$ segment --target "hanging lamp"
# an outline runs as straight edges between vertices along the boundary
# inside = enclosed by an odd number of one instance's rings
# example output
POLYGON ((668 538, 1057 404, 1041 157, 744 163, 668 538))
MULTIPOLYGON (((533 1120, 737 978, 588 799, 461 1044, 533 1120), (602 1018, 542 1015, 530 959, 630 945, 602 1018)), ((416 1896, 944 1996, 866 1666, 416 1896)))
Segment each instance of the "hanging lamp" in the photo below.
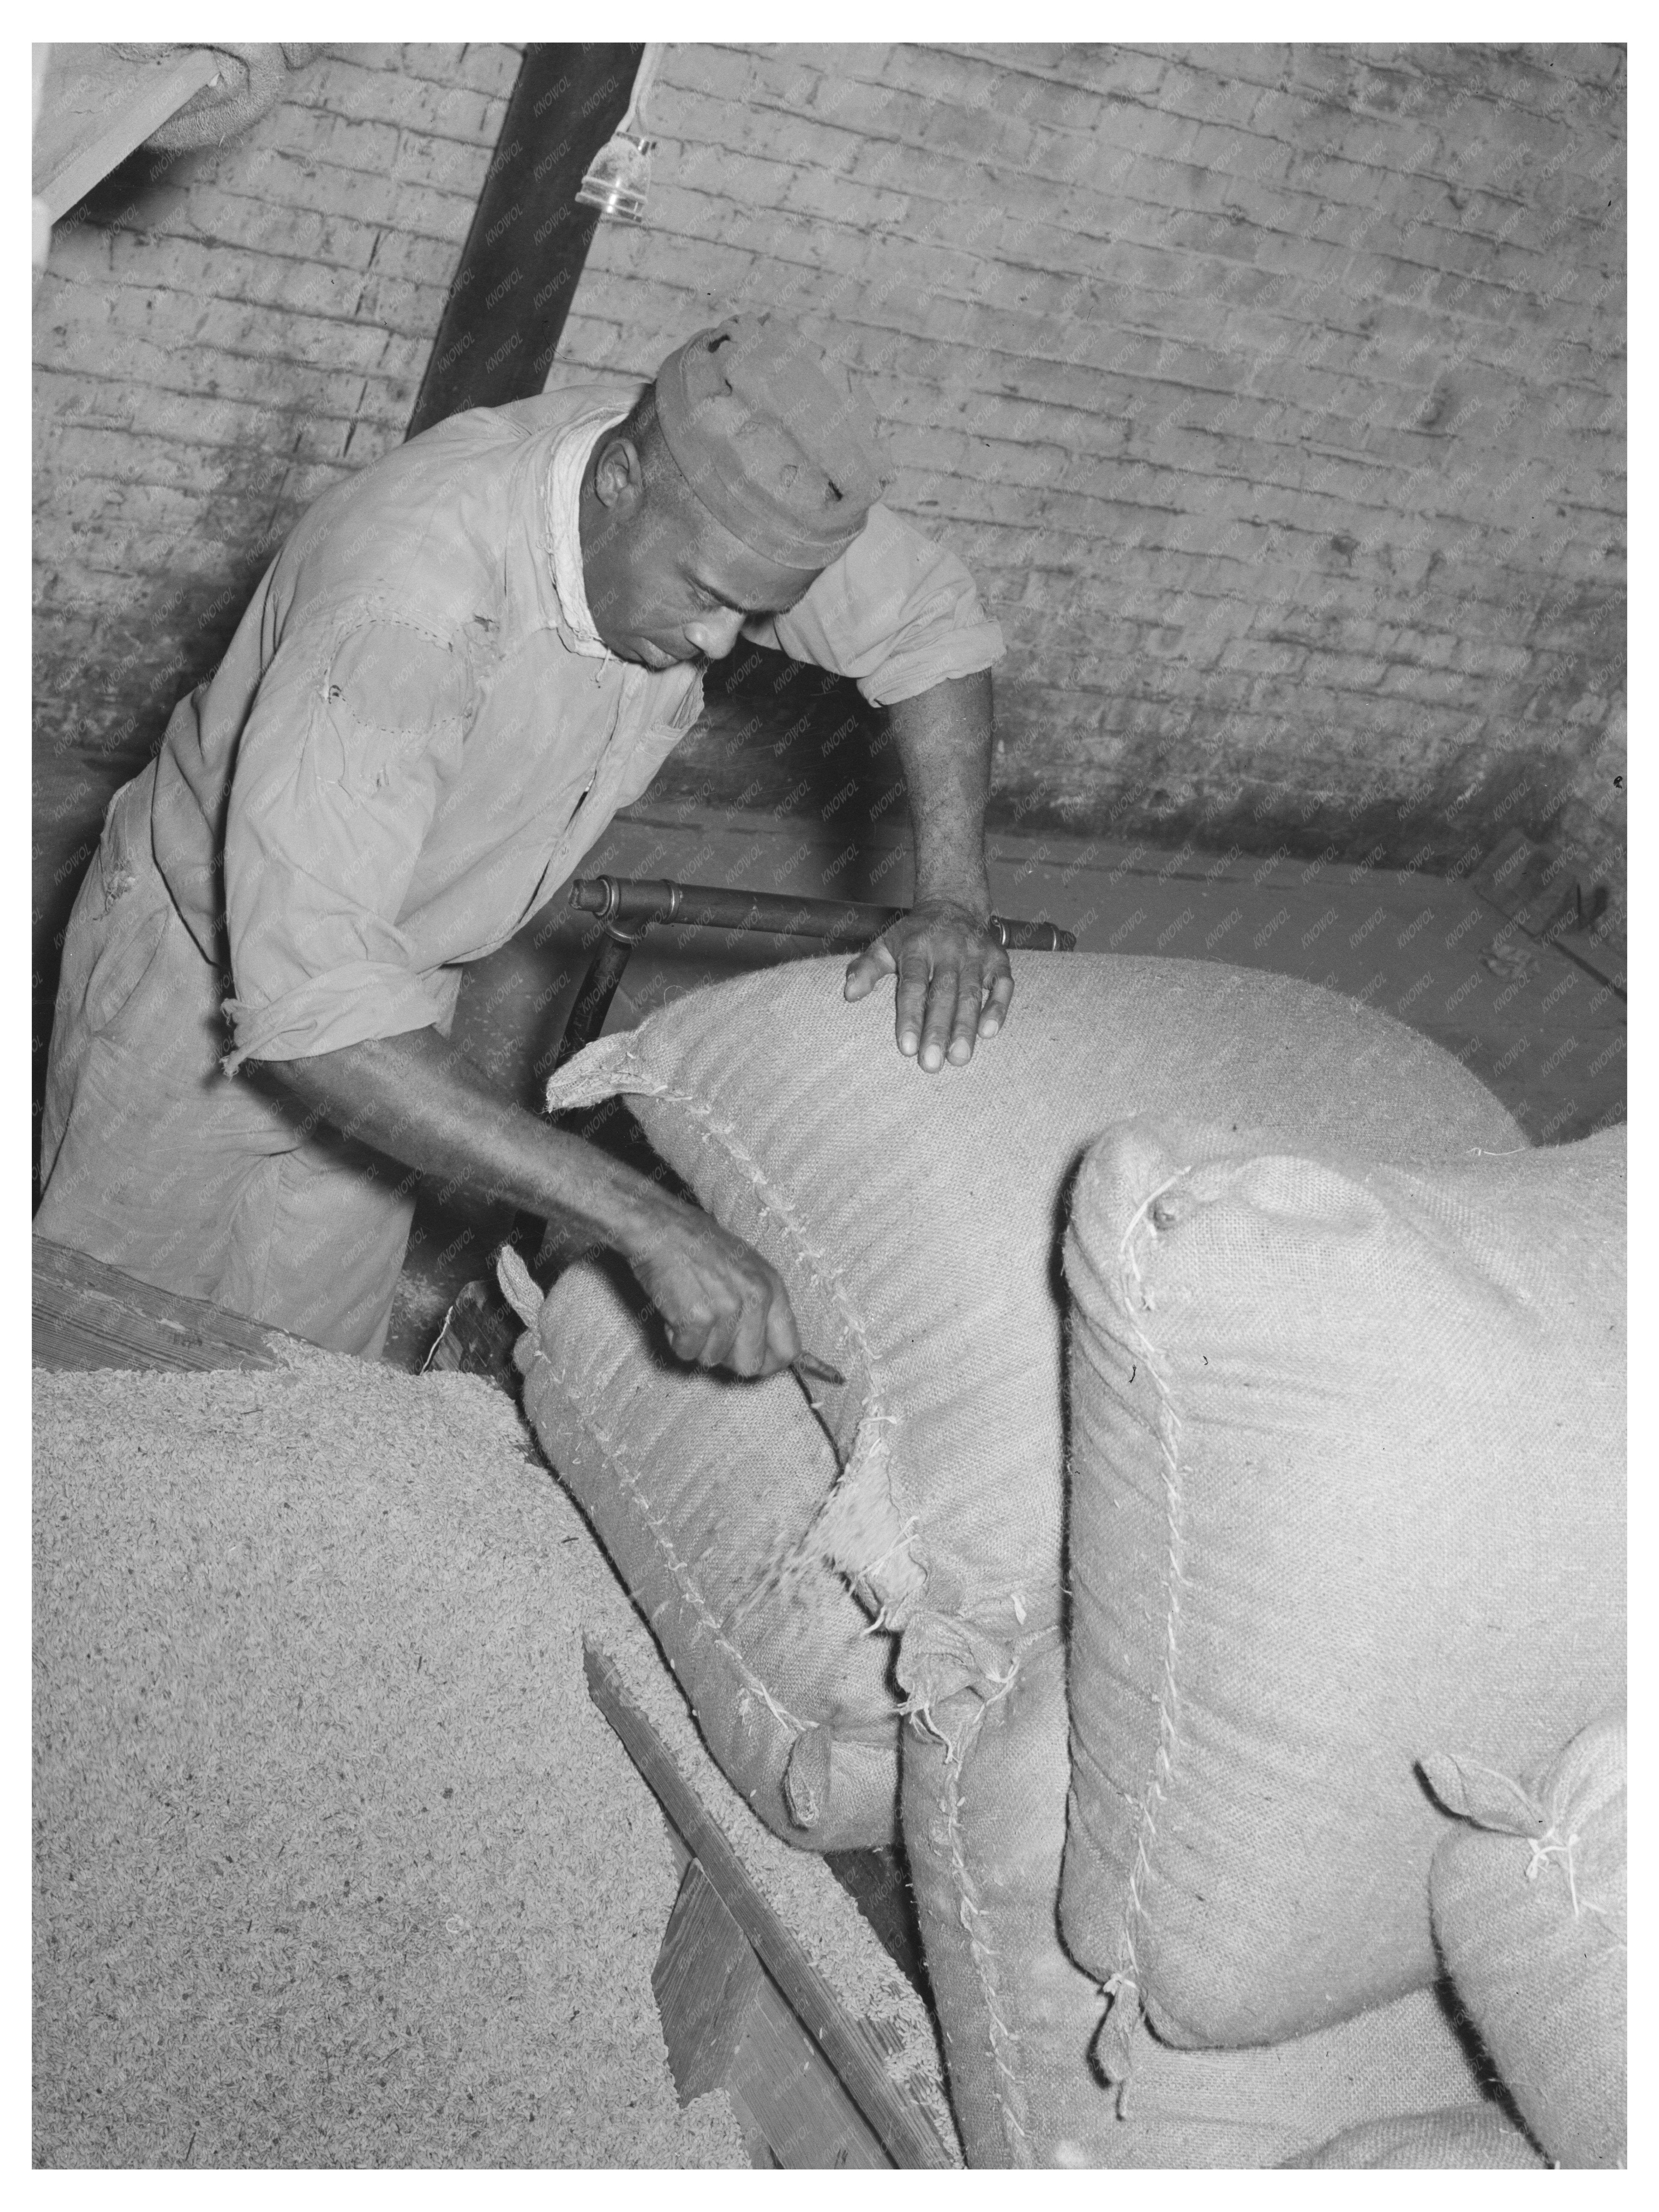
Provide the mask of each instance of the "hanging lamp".
POLYGON ((648 191, 651 154, 655 142, 643 135, 644 101, 664 51, 662 44, 647 44, 643 50, 627 110, 618 128, 596 155, 584 175, 576 196, 578 204, 598 209, 601 216, 633 223, 641 222, 648 191))

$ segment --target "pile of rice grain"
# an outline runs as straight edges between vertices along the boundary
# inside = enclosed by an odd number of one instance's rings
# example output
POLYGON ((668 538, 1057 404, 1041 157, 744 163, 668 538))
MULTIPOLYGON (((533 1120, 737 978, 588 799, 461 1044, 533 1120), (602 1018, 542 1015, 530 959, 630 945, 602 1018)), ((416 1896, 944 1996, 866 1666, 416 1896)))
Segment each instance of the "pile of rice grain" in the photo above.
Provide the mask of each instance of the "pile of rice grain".
POLYGON ((472 2166, 719 2168, 748 2163, 725 2096, 678 2105, 649 1979, 678 1880, 656 1802, 586 1692, 580 1641, 596 1636, 788 1925, 854 2013, 881 2021, 898 2047, 892 2066, 943 2116, 936 2051, 925 2008, 821 1863, 777 1843, 734 1795, 703 1751, 672 1678, 579 1514, 538 1460, 512 1402, 474 1377, 406 1375, 319 1352, 281 1370, 35 1375, 35 2150, 41 2166, 472 2166))

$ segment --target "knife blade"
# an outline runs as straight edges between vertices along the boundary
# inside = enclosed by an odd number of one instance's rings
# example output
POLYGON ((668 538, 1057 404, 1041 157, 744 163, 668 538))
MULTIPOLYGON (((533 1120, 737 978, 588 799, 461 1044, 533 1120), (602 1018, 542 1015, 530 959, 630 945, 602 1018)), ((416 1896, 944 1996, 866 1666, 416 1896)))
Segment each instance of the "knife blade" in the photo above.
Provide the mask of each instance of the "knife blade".
POLYGON ((834 1387, 845 1387, 846 1378, 836 1369, 813 1355, 802 1351, 791 1364, 793 1370, 802 1378, 818 1382, 834 1387))

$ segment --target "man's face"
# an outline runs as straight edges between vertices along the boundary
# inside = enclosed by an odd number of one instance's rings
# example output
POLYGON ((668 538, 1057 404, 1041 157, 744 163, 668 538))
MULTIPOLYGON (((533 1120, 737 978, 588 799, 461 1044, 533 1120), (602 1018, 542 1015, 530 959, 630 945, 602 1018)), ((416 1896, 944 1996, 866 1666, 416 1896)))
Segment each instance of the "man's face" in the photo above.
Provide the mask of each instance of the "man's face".
POLYGON ((580 538, 585 586, 594 625, 606 646, 621 658, 658 670, 701 657, 718 660, 733 650, 743 623, 753 614, 781 611, 797 603, 818 572, 781 566, 752 550, 722 526, 685 483, 664 447, 644 458, 632 439, 609 432, 601 441, 580 495, 580 538))

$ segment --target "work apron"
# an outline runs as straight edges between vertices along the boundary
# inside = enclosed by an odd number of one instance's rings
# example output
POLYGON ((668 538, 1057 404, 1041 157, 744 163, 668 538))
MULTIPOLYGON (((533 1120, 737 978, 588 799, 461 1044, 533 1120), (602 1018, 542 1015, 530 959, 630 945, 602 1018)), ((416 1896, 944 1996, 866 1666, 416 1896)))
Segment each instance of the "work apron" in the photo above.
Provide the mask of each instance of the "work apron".
POLYGON ((229 1041, 220 1004, 232 994, 230 976, 204 957, 177 911, 152 855, 150 819, 154 765, 117 793, 67 927, 49 1059, 42 1128, 40 1233, 168 1291, 205 1300, 335 1350, 376 1358, 384 1346, 412 1216, 414 1176, 337 1132, 247 1073, 228 1079, 219 1065, 229 1041))

